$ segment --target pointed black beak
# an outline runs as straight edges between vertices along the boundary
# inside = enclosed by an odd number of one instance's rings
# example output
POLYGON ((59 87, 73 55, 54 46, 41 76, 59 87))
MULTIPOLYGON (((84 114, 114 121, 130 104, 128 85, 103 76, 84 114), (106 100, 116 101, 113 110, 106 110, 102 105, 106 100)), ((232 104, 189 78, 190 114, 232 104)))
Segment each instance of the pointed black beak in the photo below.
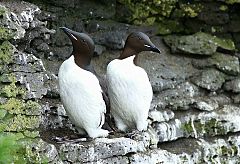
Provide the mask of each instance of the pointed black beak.
POLYGON ((77 40, 76 36, 75 35, 76 32, 69 29, 65 27, 58 27, 61 29, 65 32, 65 35, 66 33, 68 37, 72 40, 77 40))
POLYGON ((161 51, 156 47, 152 47, 149 49, 153 52, 155 52, 161 54, 161 51))
POLYGON ((59 29, 61 29, 67 34, 71 33, 72 30, 69 29, 65 27, 59 27, 59 29))
POLYGON ((160 54, 161 52, 154 44, 146 45, 148 44, 144 45, 148 50, 149 51, 155 52, 160 54))

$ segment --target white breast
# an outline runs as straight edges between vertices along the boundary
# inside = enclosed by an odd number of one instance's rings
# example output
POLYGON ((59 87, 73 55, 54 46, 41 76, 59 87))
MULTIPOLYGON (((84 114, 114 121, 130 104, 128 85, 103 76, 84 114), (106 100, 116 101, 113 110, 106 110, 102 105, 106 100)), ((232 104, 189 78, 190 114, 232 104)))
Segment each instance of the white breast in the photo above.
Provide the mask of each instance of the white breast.
POLYGON ((95 75, 90 72, 80 68, 75 64, 73 56, 68 59, 68 60, 64 61, 59 70, 59 83, 60 93, 61 99, 63 103, 67 113, 72 121, 76 126, 85 130, 88 129, 96 129, 99 125, 101 121, 103 113, 106 111, 106 107, 104 101, 102 97, 102 91, 98 80, 95 75))
POLYGON ((128 128, 135 128, 138 126, 138 122, 145 121, 147 120, 148 114, 153 93, 152 92, 152 88, 149 79, 145 70, 140 67, 134 65, 133 60, 135 56, 132 56, 122 60, 116 59, 109 63, 107 70, 107 74, 108 88, 111 105, 111 110, 114 118, 121 119, 128 128))

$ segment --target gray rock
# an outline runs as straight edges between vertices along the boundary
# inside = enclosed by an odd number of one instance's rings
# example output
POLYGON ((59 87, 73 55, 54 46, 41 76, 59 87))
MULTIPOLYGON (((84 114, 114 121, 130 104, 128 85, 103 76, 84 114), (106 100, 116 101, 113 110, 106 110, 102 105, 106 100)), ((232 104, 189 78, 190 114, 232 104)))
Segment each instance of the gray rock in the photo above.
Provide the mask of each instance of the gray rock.
POLYGON ((237 20, 231 20, 228 25, 228 31, 231 32, 235 33, 240 32, 239 25, 240 27, 240 23, 239 19, 235 19, 237 20))
POLYGON ((202 136, 211 135, 213 136, 221 134, 226 134, 230 132, 234 132, 239 131, 240 127, 239 126, 239 120, 240 116, 238 113, 239 108, 235 106, 231 105, 224 105, 224 106, 214 112, 208 113, 210 112, 204 112, 197 114, 193 115, 189 115, 184 118, 181 118, 185 120, 184 122, 182 119, 181 124, 182 122, 181 128, 184 132, 184 136, 188 136, 189 135, 195 138, 198 138, 202 136))
POLYGON ((231 91, 235 93, 240 93, 240 78, 237 78, 230 81, 227 81, 224 85, 224 89, 227 91, 231 91))
POLYGON ((190 107, 189 105, 193 103, 195 97, 200 96, 200 93, 198 88, 194 85, 188 82, 184 82, 186 83, 181 84, 175 88, 170 90, 163 91, 159 94, 157 96, 154 100, 153 102, 157 103, 156 104, 154 108, 158 109, 156 110, 161 110, 166 108, 166 107, 171 109, 174 110, 186 110, 190 109, 190 107))
POLYGON ((146 150, 143 143, 132 140, 128 138, 116 138, 112 139, 102 138, 98 138, 88 144, 84 143, 76 144, 66 143, 61 145, 59 149, 62 159, 65 160, 73 162, 93 162, 98 160, 99 159, 103 159, 108 158, 114 156, 122 156, 128 154, 126 153, 141 152, 146 150))
POLYGON ((149 118, 154 122, 162 122, 169 121, 169 120, 174 118, 174 113, 170 110, 159 111, 157 110, 151 110, 149 113, 149 118))
POLYGON ((172 55, 169 51, 169 49, 165 46, 160 37, 155 37, 151 38, 152 42, 158 47, 159 47, 162 53, 160 54, 145 52, 140 53, 139 58, 139 65, 145 69, 148 74, 149 77, 153 88, 153 91, 156 93, 169 89, 173 89, 190 77, 196 74, 197 70, 193 67, 191 63, 191 59, 180 55, 178 56, 172 55), (185 62, 184 66, 181 64, 185 62))
POLYGON ((99 45, 95 45, 94 55, 97 56, 101 55, 105 50, 106 52, 106 47, 99 45))
POLYGON ((116 156, 118 157, 114 157, 103 159, 98 159, 97 161, 93 162, 86 162, 86 164, 92 164, 97 162, 98 163, 105 164, 109 164, 113 163, 116 164, 120 164, 129 163, 129 160, 127 156, 116 156))
POLYGON ((211 91, 215 91, 221 88, 223 84, 225 81, 225 75, 222 73, 214 69, 205 69, 207 70, 203 70, 201 74, 198 76, 192 78, 192 82, 198 86, 206 89, 211 91))
POLYGON ((179 119, 175 119, 168 122, 157 123, 157 122, 152 125, 154 130, 156 131, 158 138, 158 142, 172 141, 182 137, 184 136, 183 130, 181 130, 182 123, 179 119))
POLYGON ((238 95, 233 95, 232 98, 234 103, 239 104, 240 104, 240 94, 236 94, 238 95))
POLYGON ((213 12, 209 13, 209 11, 205 12, 200 12, 198 16, 199 20, 201 20, 205 22, 206 24, 213 25, 223 25, 229 22, 230 22, 229 15, 228 13, 224 12, 213 12))
POLYGON ((192 107, 197 109, 199 110, 208 111, 212 111, 218 108, 219 106, 217 101, 213 99, 209 98, 205 98, 201 99, 195 100, 197 101, 193 103, 192 106, 192 107))
POLYGON ((202 32, 199 32, 192 35, 184 36, 179 36, 171 35, 164 38, 165 43, 170 47, 172 52, 174 53, 178 53, 178 52, 187 54, 210 55, 214 54, 217 50, 218 47, 225 50, 233 51, 235 50, 235 46, 233 42, 231 40, 221 39, 202 32))
POLYGON ((192 63, 195 67, 203 69, 203 68, 208 67, 215 67, 221 71, 230 75, 238 75, 240 71, 239 64, 239 60, 237 57, 225 54, 219 53, 214 53, 212 56, 206 59, 193 59, 192 63))
POLYGON ((93 38, 94 42, 100 45, 106 46, 107 48, 114 49, 122 49, 124 46, 125 42, 126 32, 122 31, 109 31, 105 32, 100 32, 94 35, 93 38))

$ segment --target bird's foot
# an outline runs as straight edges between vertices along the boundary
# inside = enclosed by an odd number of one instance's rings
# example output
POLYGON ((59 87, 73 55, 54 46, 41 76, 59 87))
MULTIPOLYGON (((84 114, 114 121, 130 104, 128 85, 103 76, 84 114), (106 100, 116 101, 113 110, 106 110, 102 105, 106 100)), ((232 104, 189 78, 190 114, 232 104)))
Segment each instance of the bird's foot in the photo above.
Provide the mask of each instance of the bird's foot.
POLYGON ((140 135, 143 133, 137 130, 133 130, 132 132, 126 133, 125 137, 133 139, 138 138, 136 137, 140 135))

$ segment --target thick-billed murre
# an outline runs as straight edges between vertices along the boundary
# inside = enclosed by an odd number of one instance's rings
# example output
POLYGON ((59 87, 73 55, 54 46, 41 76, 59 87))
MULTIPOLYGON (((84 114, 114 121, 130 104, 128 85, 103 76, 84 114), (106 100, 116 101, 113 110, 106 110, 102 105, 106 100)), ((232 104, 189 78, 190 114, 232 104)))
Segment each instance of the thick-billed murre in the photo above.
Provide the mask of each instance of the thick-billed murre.
POLYGON ((138 54, 143 51, 151 51, 155 52, 160 53, 160 50, 152 43, 147 35, 141 32, 132 32, 128 37, 125 44, 124 49, 119 58, 112 61, 108 64, 107 69, 107 75, 108 93, 110 101, 111 107, 111 114, 113 115, 116 126, 119 130, 126 132, 127 131, 136 129, 140 131, 147 130, 148 123, 147 120, 149 109, 153 94, 152 88, 147 74, 144 69, 138 66, 137 62, 138 54))
POLYGON ((101 137, 105 137, 109 134, 107 130, 102 129, 102 125, 104 124, 105 120, 106 107, 105 103, 103 99, 103 92, 96 76, 93 68, 90 64, 94 51, 94 43, 92 39, 87 35, 83 33, 79 33, 71 30, 65 27, 60 28, 65 32, 72 42, 73 50, 71 55, 68 59, 64 61, 60 67, 58 75, 59 81, 59 87, 61 100, 68 115, 71 121, 75 124, 76 128, 80 134, 88 134, 88 136, 92 138, 101 137))

